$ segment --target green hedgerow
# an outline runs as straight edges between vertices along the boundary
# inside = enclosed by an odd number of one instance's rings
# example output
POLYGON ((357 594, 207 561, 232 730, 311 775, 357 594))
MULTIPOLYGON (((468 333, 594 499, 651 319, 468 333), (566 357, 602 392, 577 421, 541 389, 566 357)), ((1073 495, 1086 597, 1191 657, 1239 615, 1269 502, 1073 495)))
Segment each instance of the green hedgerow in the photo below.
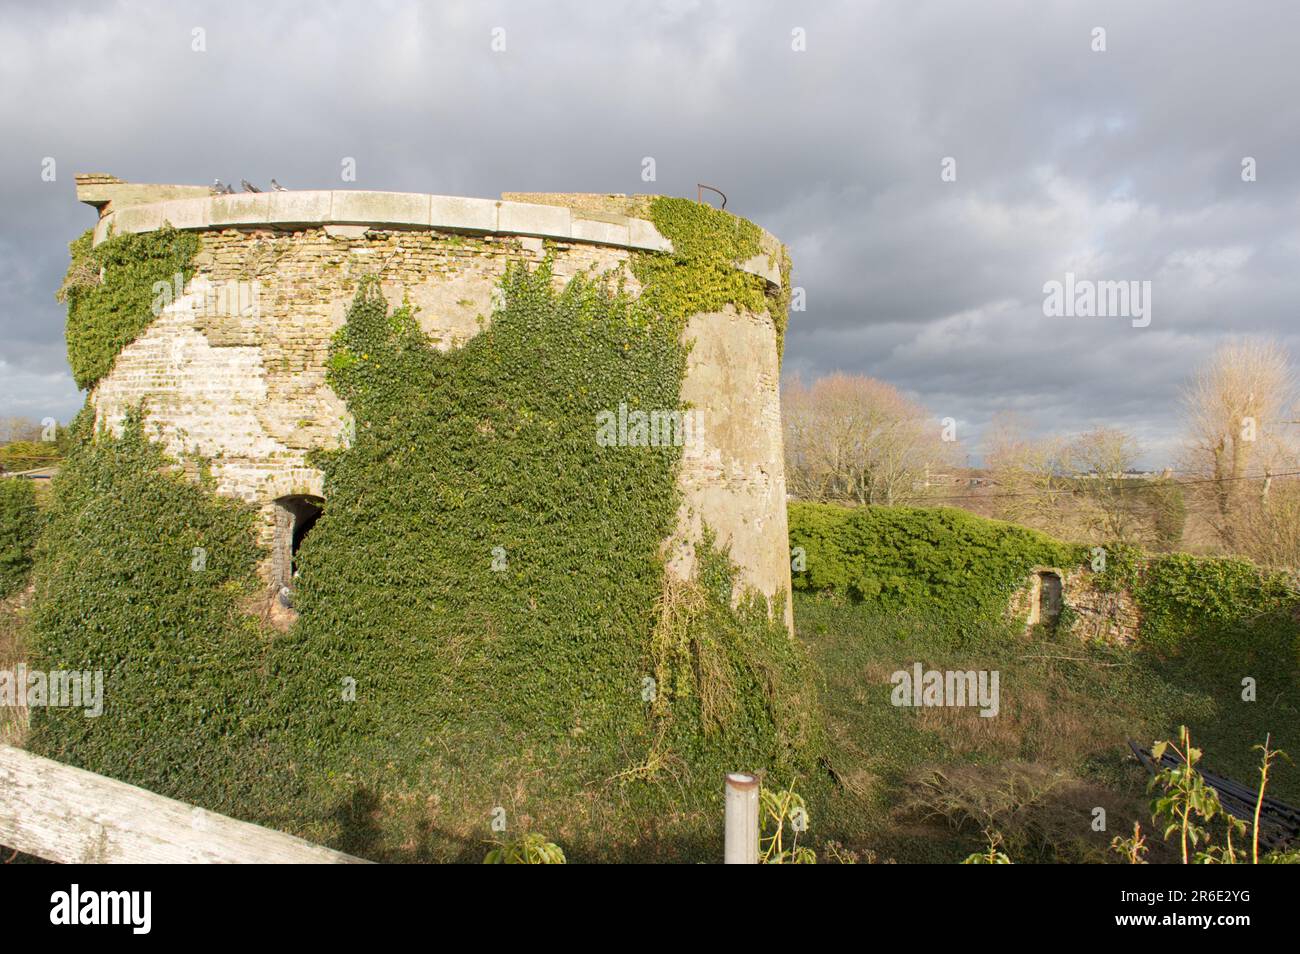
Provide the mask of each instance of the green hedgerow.
POLYGON ((1085 554, 1082 548, 1059 542, 1033 530, 948 508, 869 507, 849 508, 836 505, 793 503, 788 507, 791 547, 802 547, 807 569, 792 574, 795 590, 834 592, 888 610, 924 609, 953 620, 998 619, 1005 613, 1008 600, 1035 566, 1075 566, 1085 554))
POLYGON ((0 472, 18 473, 50 466, 58 462, 60 456, 58 445, 51 441, 16 441, 0 447, 0 472))
POLYGON ((0 480, 0 598, 4 598, 20 588, 26 580, 32 564, 39 524, 34 483, 17 477, 0 480))
POLYGON ((157 231, 114 236, 93 247, 93 229, 70 244, 70 267, 57 297, 67 305, 66 336, 69 362, 78 388, 91 389, 112 367, 121 350, 136 339, 155 317, 155 303, 161 292, 154 287, 163 282, 173 295, 178 274, 181 288, 193 275, 192 261, 200 243, 197 235, 165 226, 157 231))
POLYGON ((1300 628, 1295 621, 1300 605, 1300 591, 1291 577, 1241 559, 1197 557, 1180 553, 1153 557, 1139 571, 1133 592, 1142 616, 1140 635, 1144 647, 1162 656, 1186 658, 1213 664, 1213 668, 1255 672, 1288 671, 1294 675, 1300 665, 1300 628))
MULTIPOLYGON (((877 507, 850 508, 834 505, 796 503, 789 506, 790 540, 806 567, 792 574, 795 590, 836 593, 887 611, 918 611, 953 622, 1002 619, 1012 595, 1036 566, 1052 566, 1064 570, 1098 564, 1094 548, 1061 543, 1025 527, 989 520, 960 510, 877 507)), ((1104 546, 1105 566, 1088 578, 1099 592, 1129 592, 1138 609, 1138 646, 1162 658, 1191 661, 1213 679, 1225 673, 1283 672, 1289 680, 1300 674, 1300 628, 1296 624, 1300 593, 1293 578, 1239 559, 1199 557, 1179 553, 1148 556, 1134 546, 1116 543, 1104 546)), ((1060 624, 1067 632, 1074 614, 1067 591, 1060 624)))

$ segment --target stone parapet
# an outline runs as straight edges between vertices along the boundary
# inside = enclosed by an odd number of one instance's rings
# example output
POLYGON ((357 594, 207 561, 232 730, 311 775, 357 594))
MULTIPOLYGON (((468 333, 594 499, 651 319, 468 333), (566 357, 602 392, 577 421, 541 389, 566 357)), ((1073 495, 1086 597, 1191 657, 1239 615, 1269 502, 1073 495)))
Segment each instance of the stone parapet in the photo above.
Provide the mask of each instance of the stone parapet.
MULTIPOLYGON (((560 194, 506 193, 543 201, 496 200, 413 193, 348 190, 293 191, 212 195, 206 187, 126 184, 103 175, 78 176, 78 199, 101 210, 93 238, 97 245, 110 235, 154 231, 166 224, 182 230, 241 229, 297 230, 331 226, 367 226, 377 229, 431 230, 472 235, 508 235, 643 251, 672 253, 672 244, 648 220, 616 210, 645 210, 644 197, 560 194)), ((761 238, 764 253, 736 266, 739 270, 762 277, 772 288, 781 285, 777 239, 764 232, 761 238)))

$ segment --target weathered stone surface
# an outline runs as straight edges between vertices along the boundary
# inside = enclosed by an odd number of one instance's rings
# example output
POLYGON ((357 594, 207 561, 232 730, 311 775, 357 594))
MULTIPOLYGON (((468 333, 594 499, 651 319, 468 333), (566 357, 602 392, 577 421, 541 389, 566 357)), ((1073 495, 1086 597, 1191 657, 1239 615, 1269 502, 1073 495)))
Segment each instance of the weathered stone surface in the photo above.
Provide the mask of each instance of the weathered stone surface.
MULTIPOLYGON (((684 496, 679 514, 678 538, 671 548, 670 570, 686 579, 695 567, 694 542, 699 539, 704 523, 711 527, 742 571, 740 581, 768 595, 790 593, 789 549, 775 329, 769 315, 740 314, 729 306, 724 312, 697 315, 689 320, 685 335, 692 343, 682 397, 697 410, 703 439, 685 447, 679 481, 684 496)), ((792 606, 786 598, 787 625, 792 625, 792 606)))
MULTIPOLYGON (((229 225, 264 224, 270 221, 273 194, 250 194, 216 195, 209 200, 211 207, 209 215, 211 226, 229 225)), ((119 231, 136 231, 119 223, 119 231)))
POLYGON ((166 202, 165 207, 159 207, 159 218, 165 223, 177 229, 194 229, 205 228, 211 224, 209 218, 212 204, 205 197, 166 202))
MULTIPOLYGON (((1059 608, 1063 620, 1068 620, 1067 634, 1082 641, 1094 640, 1128 646, 1137 641, 1142 615, 1128 590, 1102 591, 1095 586, 1095 573, 1087 566, 1066 568, 1054 567, 1037 567, 1009 601, 1008 613, 1012 619, 1023 621, 1027 629, 1041 622, 1047 622, 1041 578, 1048 573, 1060 579, 1059 608)), ((1050 591, 1045 594, 1050 601, 1052 595, 1050 591)))
POLYGON ((332 197, 331 191, 320 190, 318 191, 294 191, 276 192, 271 194, 271 204, 270 221, 280 224, 309 224, 330 221, 332 197))
POLYGON ((502 192, 500 199, 513 202, 556 206, 571 209, 576 213, 588 217, 597 217, 602 214, 610 214, 625 217, 645 217, 653 196, 603 193, 506 192, 502 192))
MULTIPOLYGON (((222 195, 128 204, 98 203, 103 213, 95 229, 94 243, 102 242, 109 235, 154 230, 164 221, 183 229, 225 226, 275 226, 285 228, 312 226, 365 225, 377 227, 430 228, 476 234, 492 233, 594 243, 651 251, 672 252, 673 246, 649 221, 628 213, 649 214, 649 197, 636 197, 570 194, 503 193, 503 201, 410 193, 341 190, 222 195), (532 201, 512 201, 510 197, 527 197, 532 201)), ((769 233, 760 233, 762 253, 738 265, 741 270, 763 277, 772 287, 780 286, 780 244, 769 233)), ((100 185, 92 183, 82 187, 86 194, 100 200, 100 185)), ((119 188, 123 186, 110 184, 101 188, 119 188)))
POLYGON ((77 199, 102 210, 115 211, 132 205, 145 205, 165 201, 190 198, 202 198, 209 194, 209 187, 190 185, 143 184, 124 182, 116 177, 105 174, 81 174, 76 176, 77 199))
POLYGON ((498 218, 496 201, 484 199, 438 196, 431 196, 430 224, 435 228, 462 231, 485 232, 493 232, 497 230, 498 218))
POLYGON ((362 224, 328 224, 323 227, 325 234, 331 238, 342 239, 355 239, 363 237, 370 227, 362 224))
POLYGON ((653 224, 645 220, 633 217, 629 222, 629 246, 636 248, 654 251, 673 252, 673 245, 669 240, 660 234, 653 224))
POLYGON ((129 206, 114 213, 114 220, 118 231, 131 233, 157 230, 162 225, 163 217, 160 205, 129 206))
POLYGON ((571 226, 573 239, 613 245, 624 246, 629 245, 629 229, 626 218, 621 224, 578 217, 574 217, 571 226))
POLYGON ((770 284, 779 285, 781 280, 780 271, 777 259, 771 258, 766 254, 761 254, 753 257, 738 265, 739 269, 763 278, 770 284))
POLYGON ((430 195, 424 194, 366 191, 334 191, 332 195, 330 218, 337 223, 376 223, 426 226, 430 225, 430 195))
POLYGON ((537 205, 503 201, 498 204, 498 221, 497 228, 498 232, 526 235, 568 237, 572 236, 571 213, 568 208, 537 205))

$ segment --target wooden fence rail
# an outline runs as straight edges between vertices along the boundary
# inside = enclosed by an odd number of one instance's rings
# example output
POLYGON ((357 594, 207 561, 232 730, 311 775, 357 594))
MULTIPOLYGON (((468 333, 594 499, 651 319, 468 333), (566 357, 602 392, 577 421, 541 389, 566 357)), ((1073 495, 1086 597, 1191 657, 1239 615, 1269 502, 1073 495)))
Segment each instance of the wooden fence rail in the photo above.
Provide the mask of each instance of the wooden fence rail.
POLYGON ((6 745, 0 745, 0 844, 47 860, 65 863, 323 863, 340 864, 368 862, 277 831, 210 812, 125 783, 46 759, 6 745))

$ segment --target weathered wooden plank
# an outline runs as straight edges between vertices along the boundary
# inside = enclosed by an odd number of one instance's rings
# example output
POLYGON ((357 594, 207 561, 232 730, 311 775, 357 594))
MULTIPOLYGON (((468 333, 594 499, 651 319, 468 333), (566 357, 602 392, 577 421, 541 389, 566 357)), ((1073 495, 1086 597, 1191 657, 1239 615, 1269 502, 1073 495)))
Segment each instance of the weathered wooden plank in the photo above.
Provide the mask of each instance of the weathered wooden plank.
POLYGON ((366 861, 285 834, 192 806, 125 783, 47 759, 6 745, 0 745, 0 844, 49 860, 68 863, 361 863, 366 861))

